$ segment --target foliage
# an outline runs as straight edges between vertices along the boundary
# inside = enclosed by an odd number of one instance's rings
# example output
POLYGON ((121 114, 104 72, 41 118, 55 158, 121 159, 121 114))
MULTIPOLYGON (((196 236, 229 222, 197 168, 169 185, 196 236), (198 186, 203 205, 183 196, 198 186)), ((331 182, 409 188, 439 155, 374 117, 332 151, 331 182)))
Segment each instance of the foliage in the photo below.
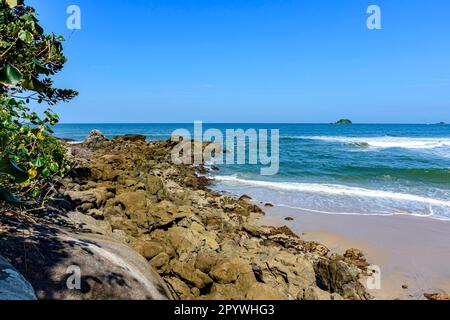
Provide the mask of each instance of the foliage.
POLYGON ((0 200, 18 204, 19 200, 8 191, 12 189, 28 198, 39 198, 46 194, 47 187, 55 175, 63 175, 69 168, 69 164, 65 158, 65 151, 51 135, 52 131, 51 126, 55 125, 59 120, 58 116, 49 109, 45 110, 43 118, 27 106, 32 100, 52 106, 61 101, 68 101, 76 96, 77 92, 72 90, 55 88, 51 77, 61 71, 66 61, 62 46, 63 37, 52 34, 45 34, 36 17, 35 9, 25 5, 22 0, 0 0, 0 143, 1 147, 0 158, 0 200))

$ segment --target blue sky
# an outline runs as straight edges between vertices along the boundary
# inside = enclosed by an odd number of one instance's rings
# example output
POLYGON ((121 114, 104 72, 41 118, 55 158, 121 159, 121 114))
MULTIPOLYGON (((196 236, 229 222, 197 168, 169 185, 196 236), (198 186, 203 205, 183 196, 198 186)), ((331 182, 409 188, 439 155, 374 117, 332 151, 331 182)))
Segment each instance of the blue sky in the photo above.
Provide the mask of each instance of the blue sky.
POLYGON ((56 107, 64 123, 123 122, 191 122, 198 119, 207 122, 330 122, 346 116, 357 122, 402 123, 432 123, 440 121, 450 122, 450 1, 446 0, 282 0, 122 0, 68 0, 48 1, 28 0, 38 9, 43 27, 69 38, 70 32, 66 27, 66 8, 74 3, 81 8, 82 28, 74 33, 66 44, 67 66, 57 77, 57 85, 80 90, 80 96, 72 102, 56 107), (368 30, 366 26, 366 8, 373 3, 379 5, 382 11, 382 30, 368 30))

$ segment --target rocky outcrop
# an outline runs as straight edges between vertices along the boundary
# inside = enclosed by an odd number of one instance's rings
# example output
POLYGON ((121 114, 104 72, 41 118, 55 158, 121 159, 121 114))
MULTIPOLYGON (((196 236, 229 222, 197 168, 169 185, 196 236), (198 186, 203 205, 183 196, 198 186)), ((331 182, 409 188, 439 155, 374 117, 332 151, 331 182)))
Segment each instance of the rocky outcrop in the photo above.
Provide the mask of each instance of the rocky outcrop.
POLYGON ((30 283, 7 261, 0 255, 0 300, 37 300, 33 289, 30 283))
POLYGON ((349 264, 341 260, 330 260, 320 259, 316 265, 316 269, 317 277, 324 288, 332 293, 338 293, 344 298, 348 299, 363 300, 370 298, 363 285, 359 281, 359 275, 361 272, 355 265, 349 264))
POLYGON ((81 213, 73 212, 55 217, 52 212, 44 212, 48 215, 45 219, 33 217, 31 221, 21 221, 14 218, 3 219, 0 223, 8 228, 0 233, 0 250, 22 273, 32 285, 39 299, 71 299, 84 300, 129 299, 139 300, 148 299, 170 299, 171 295, 161 277, 150 267, 145 259, 123 241, 120 234, 112 233, 109 226, 81 213))
MULTIPOLYGON (((209 181, 197 173, 207 171, 201 166, 174 165, 171 161, 171 152, 174 147, 187 146, 198 147, 195 143, 181 139, 172 139, 166 142, 146 142, 144 137, 125 136, 116 138, 101 145, 94 146, 87 144, 71 147, 75 154, 90 154, 85 159, 78 159, 81 164, 62 185, 60 192, 74 204, 74 209, 96 219, 115 235, 120 235, 123 241, 135 249, 164 280, 174 297, 182 299, 343 299, 364 299, 369 297, 358 279, 363 271, 362 265, 352 263, 360 258, 357 251, 347 253, 347 257, 336 262, 326 247, 317 243, 303 241, 287 227, 260 226, 257 219, 265 213, 250 202, 251 198, 245 195, 237 199, 210 192, 207 188, 209 181)), ((204 142, 200 148, 216 147, 204 142)))
MULTIPOLYGON (((276 227, 260 225, 259 218, 265 214, 247 195, 237 199, 212 192, 207 188, 210 182, 203 174, 207 172, 203 165, 193 166, 172 164, 171 151, 178 146, 199 146, 192 142, 177 138, 169 141, 147 142, 144 136, 125 136, 93 143, 91 138, 83 144, 71 145, 69 150, 79 164, 68 177, 58 183, 55 197, 68 203, 54 215, 61 225, 52 220, 41 221, 29 237, 30 248, 39 248, 38 252, 44 252, 45 261, 36 267, 46 271, 46 281, 38 274, 24 273, 35 287, 39 298, 75 298, 85 299, 122 298, 229 299, 273 300, 282 299, 365 299, 370 298, 358 279, 364 272, 364 258, 355 250, 346 252, 345 257, 330 253, 329 249, 319 243, 304 241, 286 226, 276 227), (71 262, 87 272, 83 294, 67 290, 65 282, 60 282, 64 271, 71 262)), ((22 260, 14 262, 22 272, 27 270, 22 260)), ((213 144, 203 143, 202 148, 216 148, 213 144)), ((40 212, 39 217, 50 217, 47 213, 40 212)), ((37 252, 34 259, 39 261, 37 252)))
POLYGON ((108 139, 103 133, 102 133, 98 130, 93 130, 86 138, 84 142, 88 147, 98 147, 102 145, 109 140, 108 139))
POLYGON ((426 293, 425 292, 424 297, 429 300, 440 301, 446 301, 450 300, 450 294, 434 293, 435 294, 426 293))

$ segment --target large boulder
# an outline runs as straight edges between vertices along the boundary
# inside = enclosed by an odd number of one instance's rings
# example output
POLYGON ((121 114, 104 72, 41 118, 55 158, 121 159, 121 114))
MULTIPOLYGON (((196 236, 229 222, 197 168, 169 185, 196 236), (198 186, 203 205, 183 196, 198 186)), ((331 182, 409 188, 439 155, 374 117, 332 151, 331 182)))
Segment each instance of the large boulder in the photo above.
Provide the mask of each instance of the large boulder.
POLYGON ((94 148, 102 146, 107 142, 109 141, 108 139, 101 131, 97 130, 92 130, 88 136, 86 138, 84 142, 89 148, 94 148))
POLYGON ((79 300, 129 299, 133 300, 162 299, 170 299, 171 295, 164 282, 147 261, 147 260, 125 243, 100 226, 99 222, 81 213, 70 213, 67 217, 59 216, 54 225, 50 222, 22 225, 18 222, 13 221, 2 224, 5 228, 0 231, 0 250, 11 262, 28 280, 34 288, 39 299, 74 299, 79 300), (25 243, 27 255, 26 261, 16 252, 23 252, 25 243))
POLYGON ((10 264, 7 260, 0 256, 0 300, 37 300, 34 291, 30 283, 10 264))
POLYGON ((347 263, 341 260, 330 260, 322 259, 317 262, 315 268, 317 277, 321 283, 323 287, 332 293, 338 293, 344 298, 348 299, 363 300, 369 299, 371 298, 362 284, 359 280, 360 270, 356 266, 347 263))
POLYGON ((141 190, 136 191, 124 192, 116 196, 114 200, 116 205, 122 206, 125 211, 129 213, 139 211, 147 208, 147 200, 145 191, 141 190))

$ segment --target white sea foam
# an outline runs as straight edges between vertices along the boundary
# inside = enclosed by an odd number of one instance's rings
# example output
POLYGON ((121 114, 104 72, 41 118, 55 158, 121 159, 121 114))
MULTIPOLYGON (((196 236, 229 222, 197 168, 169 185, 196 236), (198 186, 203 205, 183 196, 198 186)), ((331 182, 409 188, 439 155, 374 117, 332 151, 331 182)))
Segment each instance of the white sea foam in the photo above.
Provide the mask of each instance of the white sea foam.
POLYGON ((433 149, 437 148, 450 147, 450 138, 427 138, 405 137, 356 137, 334 136, 298 136, 290 138, 293 138, 312 140, 317 140, 329 142, 339 142, 349 144, 367 145, 368 147, 379 148, 393 148, 416 149, 433 149))
POLYGON ((411 194, 394 192, 382 190, 377 190, 333 184, 305 183, 277 182, 241 179, 235 176, 215 176, 214 178, 219 181, 235 183, 264 188, 284 191, 288 191, 325 194, 329 195, 350 196, 355 197, 374 198, 421 203, 431 206, 450 208, 450 202, 442 199, 437 199, 411 194))

